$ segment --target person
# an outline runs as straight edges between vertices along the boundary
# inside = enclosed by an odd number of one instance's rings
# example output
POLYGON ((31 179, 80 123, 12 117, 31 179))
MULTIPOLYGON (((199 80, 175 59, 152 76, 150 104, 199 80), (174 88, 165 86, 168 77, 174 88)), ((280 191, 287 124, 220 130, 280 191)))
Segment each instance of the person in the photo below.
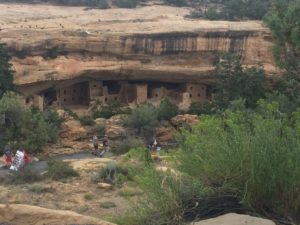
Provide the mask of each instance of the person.
POLYGON ((103 140, 102 138, 103 149, 101 153, 100 152, 100 157, 104 157, 102 156, 106 153, 105 152, 109 150, 108 136, 106 135, 105 134, 103 140))
POLYGON ((24 157, 23 157, 25 165, 30 163, 30 159, 29 154, 26 150, 23 150, 24 157))
POLYGON ((11 166, 11 165, 13 161, 12 152, 11 150, 7 149, 5 149, 3 158, 5 166, 3 167, 8 168, 11 166))
POLYGON ((156 138, 153 138, 153 139, 149 145, 149 147, 150 151, 154 149, 156 149, 157 145, 157 143, 156 138))
POLYGON ((92 153, 93 155, 97 155, 97 154, 99 143, 97 135, 95 134, 93 137, 92 141, 93 143, 93 148, 92 153))

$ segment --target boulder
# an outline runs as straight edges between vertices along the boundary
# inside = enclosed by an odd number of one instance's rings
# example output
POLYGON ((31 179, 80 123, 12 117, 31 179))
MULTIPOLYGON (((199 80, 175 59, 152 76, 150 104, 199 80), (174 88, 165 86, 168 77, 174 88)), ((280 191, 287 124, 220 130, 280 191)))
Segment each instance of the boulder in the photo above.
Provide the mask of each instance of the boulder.
POLYGON ((129 116, 125 114, 117 114, 119 115, 115 115, 110 118, 106 120, 106 125, 122 125, 123 121, 129 116))
POLYGON ((70 118, 69 114, 64 110, 62 109, 57 109, 57 111, 56 111, 59 117, 65 119, 65 120, 70 118))
POLYGON ((110 125, 106 127, 106 134, 109 138, 110 139, 116 139, 121 138, 126 136, 126 131, 124 127, 117 125, 110 125))
POLYGON ((112 223, 106 222, 96 218, 88 216, 81 215, 72 211, 48 209, 35 206, 26 205, 20 204, 14 204, 8 205, 0 204, 0 218, 1 224, 12 224, 35 225, 41 225, 45 224, 49 225, 68 224, 83 224, 106 225, 115 225, 112 223))
POLYGON ((62 132, 60 133, 60 137, 64 139, 68 139, 70 141, 78 140, 85 136, 88 132, 86 128, 81 125, 79 121, 72 119, 71 119, 64 122, 61 127, 62 127, 62 132))
POLYGON ((97 118, 95 121, 96 125, 106 125, 106 119, 104 118, 97 118))
POLYGON ((193 225, 275 225, 275 223, 269 220, 260 218, 254 217, 247 215, 242 215, 233 213, 229 213, 229 214, 224 215, 214 218, 201 221, 193 223, 190 224, 193 225))
POLYGON ((177 132, 175 128, 171 126, 167 127, 160 127, 156 129, 155 134, 157 139, 159 143, 169 142, 173 140, 174 138, 175 133, 177 132))
POLYGON ((199 119, 197 115, 185 114, 183 115, 179 115, 175 117, 173 117, 170 121, 172 125, 178 128, 179 127, 181 127, 185 125, 193 125, 199 122, 199 119))
POLYGON ((113 188, 114 187, 110 184, 106 183, 99 183, 98 182, 97 187, 104 190, 112 190, 113 188))

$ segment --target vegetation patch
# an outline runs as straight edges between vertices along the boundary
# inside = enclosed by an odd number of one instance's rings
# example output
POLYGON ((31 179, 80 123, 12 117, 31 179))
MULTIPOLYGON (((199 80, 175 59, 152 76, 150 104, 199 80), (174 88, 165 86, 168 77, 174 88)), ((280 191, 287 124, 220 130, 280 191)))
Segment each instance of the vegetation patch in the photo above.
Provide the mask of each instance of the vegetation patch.
POLYGON ((31 186, 29 189, 29 191, 34 193, 37 194, 52 193, 54 193, 56 191, 55 188, 49 186, 37 185, 33 185, 35 186, 31 186))
POLYGON ((48 162, 48 170, 46 174, 46 178, 47 177, 54 180, 62 180, 71 177, 77 177, 79 176, 78 172, 73 169, 73 168, 68 162, 51 160, 51 161, 48 162))
POLYGON ((108 201, 106 202, 104 202, 100 203, 100 207, 105 209, 114 208, 116 207, 116 204, 114 202, 108 201))

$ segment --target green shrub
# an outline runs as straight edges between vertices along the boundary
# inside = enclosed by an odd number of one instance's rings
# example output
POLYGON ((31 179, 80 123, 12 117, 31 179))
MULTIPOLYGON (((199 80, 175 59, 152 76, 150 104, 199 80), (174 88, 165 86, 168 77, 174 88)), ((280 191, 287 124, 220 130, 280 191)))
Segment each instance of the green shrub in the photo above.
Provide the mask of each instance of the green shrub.
POLYGON ((97 111, 93 112, 93 118, 104 118, 108 119, 113 116, 118 114, 122 114, 124 113, 121 109, 121 103, 118 101, 111 101, 106 105, 102 106, 100 111, 97 111))
POLYGON ((116 0, 115 2, 118 7, 123 8, 134 8, 139 4, 140 4, 141 1, 139 0, 116 0))
POLYGON ((74 170, 70 164, 68 162, 51 160, 51 161, 48 162, 48 170, 46 174, 46 178, 47 177, 54 180, 60 180, 65 179, 71 177, 77 177, 79 176, 78 172, 74 170))
POLYGON ((195 183, 190 181, 188 182, 175 177, 172 173, 166 172, 164 173, 158 172, 152 167, 146 167, 140 171, 134 178, 136 185, 136 190, 129 191, 129 190, 122 191, 122 195, 126 197, 136 196, 138 194, 137 199, 125 214, 113 219, 116 224, 125 225, 137 225, 141 224, 148 225, 174 224, 175 225, 183 224, 183 214, 185 206, 185 200, 202 196, 202 187, 199 186, 191 188, 195 183))
POLYGON ((204 15, 206 19, 211 20, 220 20, 222 17, 218 11, 214 8, 209 8, 205 13, 204 15))
POLYGON ((99 0, 98 7, 101 9, 106 9, 110 8, 110 7, 107 0, 99 0))
POLYGON ((167 98, 164 98, 160 103, 159 107, 158 108, 158 119, 161 120, 169 120, 177 115, 178 115, 178 107, 167 98))
POLYGON ((188 111, 188 113, 198 115, 210 115, 216 112, 215 104, 212 102, 193 102, 190 107, 188 111))
POLYGON ((72 117, 76 120, 80 119, 79 118, 79 116, 74 112, 70 109, 68 108, 64 108, 64 111, 68 113, 68 115, 72 117))
POLYGON ((91 126, 95 125, 95 119, 94 121, 93 117, 89 116, 81 116, 83 117, 79 117, 79 122, 80 120, 81 125, 86 126, 91 126))
POLYGON ((112 151, 117 154, 123 154, 127 153, 130 149, 141 147, 145 146, 144 145, 144 143, 140 138, 132 137, 125 137, 127 138, 114 142, 112 145, 112 151))
POLYGON ((165 2, 165 3, 177 6, 178 7, 183 7, 188 5, 187 1, 185 0, 164 0, 165 2))
POLYGON ((89 201, 93 199, 95 197, 91 194, 89 193, 85 193, 87 194, 84 194, 84 199, 89 201))
POLYGON ((37 152, 43 146, 49 143, 53 143, 57 140, 59 129, 61 121, 55 111, 47 110, 45 112, 41 112, 35 108, 27 109, 24 107, 19 96, 12 92, 7 92, 0 100, 0 117, 4 119, 0 123, 0 133, 1 131, 0 147, 6 146, 13 142, 15 147, 24 149, 24 148, 30 152, 37 152))
POLYGON ((102 182, 106 182, 111 184, 115 184, 116 180, 116 163, 114 162, 109 162, 109 163, 99 170, 97 173, 93 174, 91 178, 92 182, 97 183, 102 182))
MULTIPOLYGON (((300 160, 299 148, 300 144, 299 133, 297 129, 291 125, 286 116, 279 111, 277 102, 267 103, 264 101, 260 101, 257 111, 260 113, 251 113, 245 117, 244 113, 240 111, 226 111, 223 117, 214 116, 208 117, 202 117, 201 122, 193 128, 192 132, 188 131, 183 132, 182 154, 178 157, 180 169, 203 182, 207 185, 213 187, 218 186, 231 191, 237 194, 242 202, 258 210, 271 209, 280 214, 299 216, 300 204, 298 200, 300 197, 300 172, 298 168, 300 160)), ((300 119, 296 114, 292 124, 296 124, 300 119)))
POLYGON ((143 135, 148 138, 153 136, 154 130, 157 125, 158 125, 157 114, 157 110, 153 105, 149 104, 145 104, 140 106, 139 106, 132 110, 132 114, 129 117, 127 122, 129 126, 136 129, 138 134, 143 135))

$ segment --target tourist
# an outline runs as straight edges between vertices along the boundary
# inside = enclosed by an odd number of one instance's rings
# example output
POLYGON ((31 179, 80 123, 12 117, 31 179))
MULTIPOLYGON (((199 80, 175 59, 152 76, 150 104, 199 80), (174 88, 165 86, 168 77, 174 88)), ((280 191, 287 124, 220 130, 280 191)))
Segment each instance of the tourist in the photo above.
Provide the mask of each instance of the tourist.
POLYGON ((99 143, 97 135, 95 134, 93 137, 92 141, 93 143, 93 148, 92 153, 93 155, 97 155, 97 154, 99 143))
POLYGON ((24 157, 23 157, 25 165, 30 163, 30 159, 29 154, 26 150, 23 150, 24 157))
POLYGON ((109 151, 109 147, 108 136, 106 135, 105 134, 103 140, 102 138, 103 149, 101 153, 100 154, 100 158, 101 156, 102 158, 106 151, 109 151))
POLYGON ((8 149, 5 149, 4 152, 3 160, 4 162, 4 166, 5 168, 9 168, 11 165, 13 161, 12 151, 8 149))

